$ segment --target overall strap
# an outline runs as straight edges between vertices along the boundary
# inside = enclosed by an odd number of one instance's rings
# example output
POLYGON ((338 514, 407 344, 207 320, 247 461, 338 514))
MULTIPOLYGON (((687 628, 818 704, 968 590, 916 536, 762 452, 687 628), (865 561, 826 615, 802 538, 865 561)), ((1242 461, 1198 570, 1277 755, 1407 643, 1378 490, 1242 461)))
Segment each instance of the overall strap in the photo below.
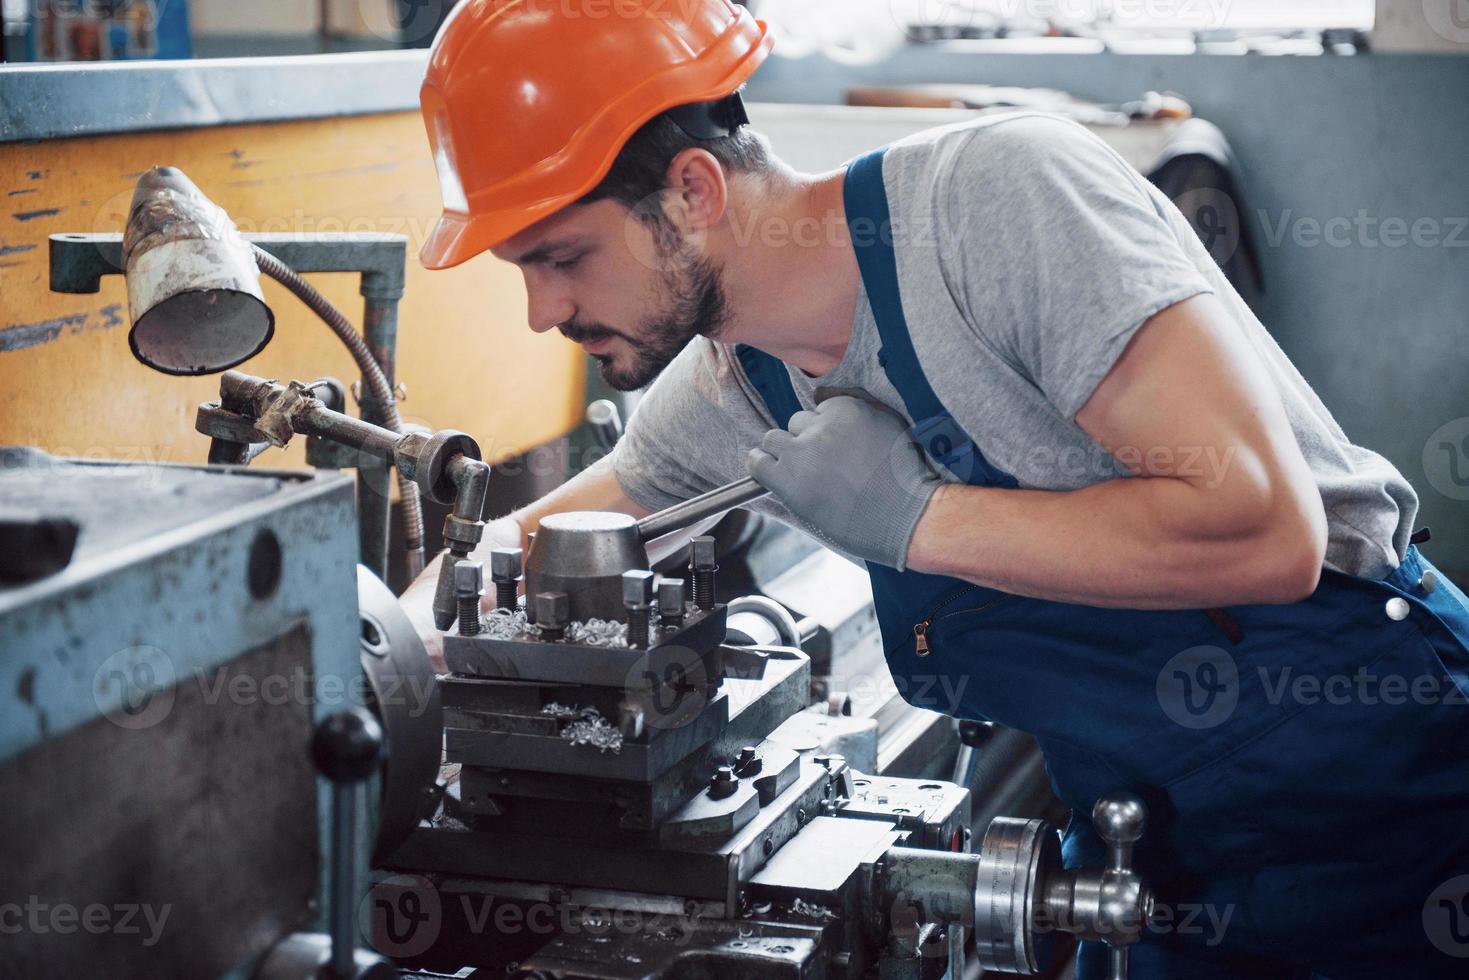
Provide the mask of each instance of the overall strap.
POLYGON ((769 354, 747 345, 736 345, 736 355, 748 379, 764 401, 777 426, 783 429, 788 428, 790 419, 801 407, 784 363, 769 354))
POLYGON ((882 175, 883 147, 858 157, 849 165, 844 182, 844 204, 854 249, 882 343, 878 359, 914 422, 912 434, 929 455, 967 483, 991 486, 1016 487, 1016 478, 990 465, 973 441, 946 410, 924 374, 915 351, 903 311, 889 207, 882 175))
MULTIPOLYGON (((882 345, 878 361, 902 399, 910 417, 915 420, 912 435, 934 459, 969 484, 1016 487, 1016 478, 991 466, 973 442, 942 405, 923 372, 910 337, 902 306, 888 202, 882 176, 883 147, 858 158, 848 166, 843 189, 847 222, 866 293, 873 310, 882 345)), ((789 419, 801 408, 785 365, 773 356, 747 345, 736 345, 736 355, 746 375, 780 428, 788 427, 789 419)))

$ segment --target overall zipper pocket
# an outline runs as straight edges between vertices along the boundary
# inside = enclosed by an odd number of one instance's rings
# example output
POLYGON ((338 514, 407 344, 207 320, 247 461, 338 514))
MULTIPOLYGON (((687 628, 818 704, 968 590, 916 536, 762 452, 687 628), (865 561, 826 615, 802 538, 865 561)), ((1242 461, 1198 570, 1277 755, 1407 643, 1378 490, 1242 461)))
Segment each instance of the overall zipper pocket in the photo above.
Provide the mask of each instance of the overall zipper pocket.
POLYGON ((983 587, 976 586, 947 598, 936 607, 934 611, 913 626, 915 641, 915 652, 918 657, 925 657, 930 654, 931 648, 927 637, 928 631, 934 623, 956 616, 981 612, 1016 598, 1014 595, 1004 594, 979 605, 973 607, 945 612, 941 615, 937 612, 949 603, 957 600, 970 591, 977 591, 983 587))

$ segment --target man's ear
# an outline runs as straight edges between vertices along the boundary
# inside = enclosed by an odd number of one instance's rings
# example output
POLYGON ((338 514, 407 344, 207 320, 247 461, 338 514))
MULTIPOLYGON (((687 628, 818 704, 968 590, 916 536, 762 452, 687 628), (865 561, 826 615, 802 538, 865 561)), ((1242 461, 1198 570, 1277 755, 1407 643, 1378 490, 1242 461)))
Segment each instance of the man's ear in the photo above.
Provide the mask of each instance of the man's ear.
POLYGON ((691 147, 679 153, 670 163, 666 176, 666 186, 670 192, 665 202, 665 212, 685 233, 700 233, 709 231, 721 220, 727 205, 728 187, 723 168, 716 158, 707 151, 696 147, 691 147))

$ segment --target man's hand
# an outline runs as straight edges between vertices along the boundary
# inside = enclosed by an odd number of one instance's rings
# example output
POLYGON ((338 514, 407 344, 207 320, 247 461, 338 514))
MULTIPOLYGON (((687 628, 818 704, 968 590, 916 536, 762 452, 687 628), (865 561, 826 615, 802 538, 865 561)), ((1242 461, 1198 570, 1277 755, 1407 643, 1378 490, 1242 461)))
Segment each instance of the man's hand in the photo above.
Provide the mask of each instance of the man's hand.
POLYGON ((818 532, 832 545, 858 557, 902 570, 906 565, 910 539, 932 495, 945 481, 932 469, 919 446, 912 440, 906 422, 893 412, 854 396, 836 396, 821 403, 815 410, 795 413, 787 430, 772 430, 748 456, 749 473, 800 519, 818 532))
MULTIPOLYGON (((448 553, 443 551, 404 592, 399 600, 424 644, 436 672, 442 673, 446 671, 443 653, 442 634, 435 626, 432 605, 440 569, 448 553)), ((483 540, 471 557, 475 560, 488 560, 488 552, 496 548, 522 547, 524 538, 520 526, 514 519, 508 517, 486 524, 483 540)), ((494 596, 489 594, 482 601, 482 608, 493 608, 494 596)))

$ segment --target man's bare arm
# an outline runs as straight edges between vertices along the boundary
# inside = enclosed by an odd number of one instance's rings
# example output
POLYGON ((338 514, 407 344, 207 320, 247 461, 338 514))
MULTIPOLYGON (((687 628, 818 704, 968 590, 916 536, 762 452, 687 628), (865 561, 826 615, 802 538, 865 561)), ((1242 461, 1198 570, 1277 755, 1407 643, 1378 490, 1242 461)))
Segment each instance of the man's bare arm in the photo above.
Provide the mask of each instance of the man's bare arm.
POLYGON ((1142 327, 1076 418, 1078 424, 1137 475, 1072 492, 1025 491, 946 485, 934 495, 909 544, 909 565, 916 570, 950 575, 1019 594, 1090 605, 1129 608, 1205 608, 1235 604, 1292 602, 1309 594, 1318 582, 1328 534, 1322 500, 1277 396, 1249 344, 1213 296, 1199 296, 1161 312, 1142 327))

